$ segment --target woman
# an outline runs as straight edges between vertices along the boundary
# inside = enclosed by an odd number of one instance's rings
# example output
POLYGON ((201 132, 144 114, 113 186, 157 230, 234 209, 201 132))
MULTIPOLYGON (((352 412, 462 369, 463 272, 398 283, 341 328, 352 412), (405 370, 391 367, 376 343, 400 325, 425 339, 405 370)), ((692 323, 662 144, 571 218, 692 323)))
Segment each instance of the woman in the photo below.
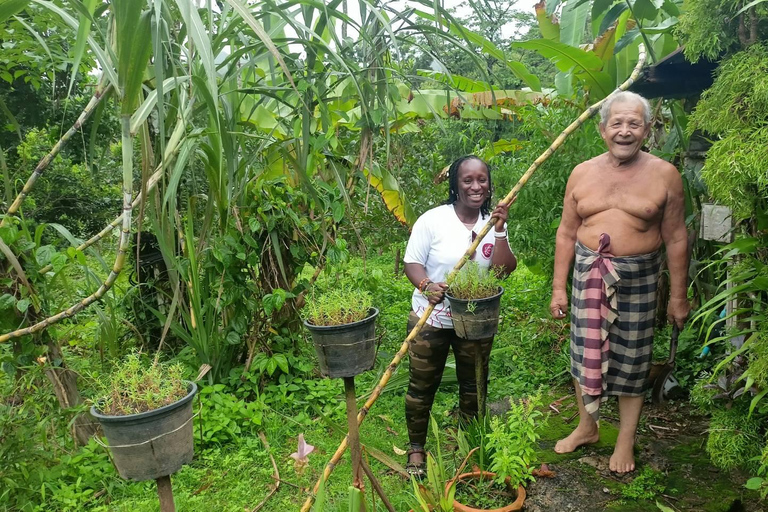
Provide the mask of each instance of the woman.
POLYGON ((423 474, 425 462, 424 446, 426 439, 430 412, 444 369, 449 347, 453 347, 459 386, 459 404, 462 417, 469 418, 477 414, 477 399, 474 364, 476 347, 480 347, 485 364, 485 375, 493 338, 476 343, 463 340, 456 335, 451 318, 449 304, 443 300, 446 289, 445 277, 461 258, 492 215, 496 217, 495 226, 480 243, 471 258, 482 268, 500 267, 503 275, 507 275, 516 268, 516 259, 507 242, 506 224, 508 205, 499 205, 489 213, 492 190, 490 171, 486 163, 475 155, 458 158, 449 168, 449 197, 446 203, 424 213, 415 223, 404 257, 406 276, 416 288, 412 297, 412 310, 409 316, 408 331, 413 328, 430 303, 436 306, 426 323, 409 347, 410 365, 410 380, 406 400, 406 420, 409 433, 410 447, 406 469, 412 473, 423 474))

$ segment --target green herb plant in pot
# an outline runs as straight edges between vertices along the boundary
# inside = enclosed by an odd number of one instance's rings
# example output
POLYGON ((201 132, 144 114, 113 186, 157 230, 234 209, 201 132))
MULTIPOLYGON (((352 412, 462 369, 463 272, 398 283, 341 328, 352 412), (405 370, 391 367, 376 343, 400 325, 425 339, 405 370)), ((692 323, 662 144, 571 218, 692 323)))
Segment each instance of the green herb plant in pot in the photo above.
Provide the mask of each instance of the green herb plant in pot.
POLYGON ((500 308, 500 300, 504 290, 500 283, 499 271, 496 267, 486 270, 470 260, 455 276, 447 281, 448 287, 446 297, 450 303, 451 315, 456 332, 459 337, 469 340, 477 340, 490 338, 497 334, 500 308))
POLYGON ((162 510, 174 510, 169 476, 191 461, 194 453, 192 415, 192 400, 197 391, 197 386, 194 382, 182 380, 182 366, 157 364, 148 367, 143 365, 138 354, 131 354, 116 368, 103 395, 91 409, 91 413, 100 423, 108 442, 114 463, 121 477, 132 481, 157 480, 162 510))
POLYGON ((306 318, 304 324, 312 335, 322 374, 328 377, 337 378, 353 377, 372 368, 375 361, 375 321, 379 311, 372 306, 372 297, 368 292, 346 288, 337 288, 311 298, 307 304, 306 318))

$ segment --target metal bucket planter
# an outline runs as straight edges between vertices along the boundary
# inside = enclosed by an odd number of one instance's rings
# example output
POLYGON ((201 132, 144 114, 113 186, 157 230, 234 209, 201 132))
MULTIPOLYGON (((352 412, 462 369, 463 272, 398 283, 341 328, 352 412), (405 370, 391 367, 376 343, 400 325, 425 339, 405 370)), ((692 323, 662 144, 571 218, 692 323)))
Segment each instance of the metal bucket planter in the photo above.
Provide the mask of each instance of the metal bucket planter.
POLYGON ((375 362, 375 320, 379 312, 377 308, 370 308, 368 316, 364 319, 353 323, 334 326, 317 326, 304 320, 304 324, 312 335, 322 375, 332 378, 340 378, 353 377, 372 368, 375 362))
POLYGON ((95 405, 91 409, 91 413, 100 423, 109 443, 109 447, 116 467, 122 478, 135 481, 152 480, 167 476, 179 470, 183 465, 192 461, 193 449, 192 400, 197 391, 197 385, 193 382, 186 382, 188 394, 181 400, 163 407, 142 413, 118 416, 101 414, 95 405))
MULTIPOLYGON (((454 510, 457 512, 514 512, 522 510, 526 496, 526 492, 524 486, 519 486, 515 491, 510 482, 510 477, 506 477, 505 483, 510 490, 515 493, 516 498, 514 502, 509 505, 500 508, 490 509, 478 509, 460 503, 454 500, 454 510)), ((483 471, 474 471, 460 475, 455 478, 456 483, 482 478, 488 480, 495 478, 496 474, 491 472, 483 471)), ((453 482, 449 482, 446 488, 446 492, 450 486, 453 482)))
POLYGON ((504 291, 503 287, 499 287, 498 293, 490 297, 479 299, 461 299, 450 296, 450 291, 445 294, 450 304, 452 321, 457 335, 462 338, 469 340, 479 340, 493 337, 497 333, 500 310, 500 299, 504 291))

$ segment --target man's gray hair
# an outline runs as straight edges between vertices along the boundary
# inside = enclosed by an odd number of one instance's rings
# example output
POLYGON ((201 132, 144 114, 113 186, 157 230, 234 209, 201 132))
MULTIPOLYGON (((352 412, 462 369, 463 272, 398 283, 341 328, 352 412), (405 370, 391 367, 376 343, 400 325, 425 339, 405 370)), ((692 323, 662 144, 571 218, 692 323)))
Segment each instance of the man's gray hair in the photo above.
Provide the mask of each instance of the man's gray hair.
POLYGON ((602 105, 600 111, 600 124, 604 126, 610 116, 612 105, 617 102, 622 103, 638 103, 642 105, 643 109, 643 118, 646 125, 650 124, 651 116, 651 109, 650 104, 647 99, 635 93, 627 91, 622 91, 610 96, 602 105))

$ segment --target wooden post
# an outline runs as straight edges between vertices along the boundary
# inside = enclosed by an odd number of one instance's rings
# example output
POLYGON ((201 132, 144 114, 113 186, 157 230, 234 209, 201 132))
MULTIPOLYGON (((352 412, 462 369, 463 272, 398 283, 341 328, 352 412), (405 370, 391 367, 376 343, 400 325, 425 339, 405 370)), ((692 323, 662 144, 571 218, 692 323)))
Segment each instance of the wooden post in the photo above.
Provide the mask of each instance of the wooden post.
POLYGON ((164 476, 156 479, 157 489, 160 505, 160 512, 176 512, 174 501, 170 476, 164 476))
POLYGON ((344 377, 346 400, 346 410, 348 426, 348 444, 350 448, 350 454, 352 467, 353 485, 362 490, 361 467, 361 451, 357 418, 357 410, 354 377, 344 377))

